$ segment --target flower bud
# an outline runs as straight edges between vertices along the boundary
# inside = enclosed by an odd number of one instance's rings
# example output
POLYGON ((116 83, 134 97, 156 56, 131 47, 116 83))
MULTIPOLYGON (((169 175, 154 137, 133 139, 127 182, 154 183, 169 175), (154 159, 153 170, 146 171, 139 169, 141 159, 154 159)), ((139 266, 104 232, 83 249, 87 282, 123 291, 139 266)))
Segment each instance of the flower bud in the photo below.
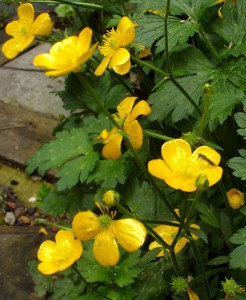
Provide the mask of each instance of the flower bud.
POLYGON ((244 205, 245 201, 244 200, 244 193, 243 193, 238 190, 234 188, 230 190, 226 193, 227 195, 227 199, 228 197, 229 204, 233 209, 237 209, 244 205))
POLYGON ((208 83, 206 83, 203 87, 203 91, 205 95, 206 96, 210 97, 211 96, 214 94, 215 90, 214 91, 214 86, 208 83))
POLYGON ((171 281, 172 290, 175 294, 180 295, 184 294, 186 291, 188 287, 188 283, 187 280, 182 277, 176 277, 178 278, 174 278, 172 282, 171 281))
POLYGON ((110 190, 105 193, 104 192, 103 198, 103 202, 109 207, 116 205, 118 202, 119 204, 120 197, 119 193, 114 190, 110 190))
POLYGON ((202 174, 201 174, 196 178, 195 182, 195 186, 200 190, 206 190, 209 186, 209 182, 206 175, 202 174))
POLYGON ((235 295, 240 293, 240 286, 236 284, 235 280, 231 278, 231 279, 224 278, 226 279, 226 281, 221 283, 223 288, 224 293, 225 292, 227 300, 228 299, 234 299, 234 297, 235 295))

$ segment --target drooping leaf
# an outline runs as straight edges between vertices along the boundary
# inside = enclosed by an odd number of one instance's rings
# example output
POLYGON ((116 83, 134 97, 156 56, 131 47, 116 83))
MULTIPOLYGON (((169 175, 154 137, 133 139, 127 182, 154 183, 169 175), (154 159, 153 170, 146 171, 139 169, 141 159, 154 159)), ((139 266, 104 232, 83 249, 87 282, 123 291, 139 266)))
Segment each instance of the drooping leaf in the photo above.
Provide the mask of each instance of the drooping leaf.
POLYGON ((204 203, 200 202, 201 203, 197 203, 196 207, 199 212, 201 213, 200 216, 201 220, 206 223, 214 227, 219 228, 220 228, 220 223, 218 213, 215 208, 211 203, 210 206, 208 206, 204 203))

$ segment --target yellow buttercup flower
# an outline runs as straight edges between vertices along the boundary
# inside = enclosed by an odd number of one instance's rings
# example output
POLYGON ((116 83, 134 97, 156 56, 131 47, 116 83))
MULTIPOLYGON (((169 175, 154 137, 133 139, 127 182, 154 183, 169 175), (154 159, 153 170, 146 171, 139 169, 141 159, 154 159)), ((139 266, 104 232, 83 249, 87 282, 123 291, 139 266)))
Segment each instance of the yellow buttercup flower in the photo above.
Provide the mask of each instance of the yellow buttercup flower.
POLYGON ((230 190, 226 193, 227 195, 227 199, 228 197, 229 204, 233 209, 237 209, 244 205, 245 202, 244 197, 244 193, 241 192, 237 189, 234 188, 230 190))
MULTIPOLYGON (((140 101, 134 106, 137 97, 126 97, 117 107, 117 113, 114 118, 122 130, 128 135, 130 142, 135 149, 139 149, 142 145, 143 135, 142 129, 138 121, 136 120, 138 116, 143 115, 147 115, 151 112, 151 108, 145 100, 140 101)), ((115 126, 109 133, 105 128, 102 132, 98 138, 103 140, 104 145, 102 153, 105 158, 113 159, 117 159, 121 157, 121 143, 123 138, 118 129, 115 126)))
POLYGON ((41 54, 35 57, 33 63, 36 66, 50 70, 46 72, 46 76, 62 76, 73 72, 75 73, 81 71, 81 65, 85 63, 93 54, 97 46, 97 44, 90 48, 91 41, 92 35, 92 30, 87 27, 80 32, 79 36, 71 36, 66 38, 61 41, 54 44, 51 48, 49 53, 41 54))
POLYGON ((103 210, 102 206, 99 206, 102 212, 103 213, 99 216, 90 211, 80 212, 74 216, 72 226, 75 236, 82 241, 86 241, 94 239, 93 252, 96 259, 100 264, 106 267, 116 265, 119 259, 119 251, 117 241, 127 252, 133 252, 139 249, 144 243, 147 232, 143 224, 137 220, 129 218, 117 220, 113 220, 114 214, 110 215, 108 211, 103 210))
POLYGON ((112 68, 115 72, 121 75, 128 73, 131 67, 130 57, 130 53, 128 51, 125 47, 132 43, 135 38, 135 28, 137 25, 132 22, 129 18, 125 16, 120 21, 118 25, 116 30, 112 28, 112 29, 108 31, 103 37, 103 46, 98 47, 100 52, 104 57, 102 61, 95 71, 95 75, 99 76, 103 74, 107 67, 110 69, 112 68))
POLYGON ((175 189, 179 189, 186 192, 190 192, 194 191, 198 188, 195 184, 196 179, 200 176, 206 176, 210 187, 211 186, 218 182, 221 178, 222 174, 222 168, 218 166, 220 159, 220 155, 213 149, 206 146, 202 146, 198 148, 192 153, 190 145, 185 140, 179 139, 174 139, 163 144, 161 151, 163 159, 157 159, 151 160, 148 164, 148 169, 151 174, 156 177, 164 180, 167 184, 175 189))
POLYGON ((15 58, 18 54, 29 46, 33 41, 36 36, 44 36, 50 33, 52 27, 52 23, 48 13, 44 13, 40 14, 34 22, 34 9, 31 3, 23 3, 18 8, 18 14, 19 20, 11 21, 6 27, 6 33, 14 37, 4 43, 2 47, 2 51, 6 58, 11 59, 15 58))
POLYGON ((55 237, 56 242, 49 240, 42 243, 39 249, 38 254, 38 258, 41 262, 38 266, 38 270, 42 273, 47 275, 55 273, 59 271, 63 271, 73 264, 75 261, 79 259, 82 254, 82 244, 80 240, 74 238, 73 232, 64 230, 60 230, 55 237))
MULTIPOLYGON (((178 232, 179 228, 177 227, 172 226, 168 225, 160 225, 154 228, 153 228, 156 233, 169 245, 171 245, 178 232)), ((180 252, 184 247, 189 240, 185 237, 181 237, 177 242, 174 248, 174 251, 176 254, 180 252)), ((160 247, 162 247, 156 240, 149 245, 149 250, 160 247)), ((193 224, 189 226, 192 228, 200 229, 199 225, 193 224)), ((164 256, 164 252, 163 250, 156 256, 159 257, 164 256)), ((193 234, 192 235, 193 239, 198 239, 198 237, 193 234)))

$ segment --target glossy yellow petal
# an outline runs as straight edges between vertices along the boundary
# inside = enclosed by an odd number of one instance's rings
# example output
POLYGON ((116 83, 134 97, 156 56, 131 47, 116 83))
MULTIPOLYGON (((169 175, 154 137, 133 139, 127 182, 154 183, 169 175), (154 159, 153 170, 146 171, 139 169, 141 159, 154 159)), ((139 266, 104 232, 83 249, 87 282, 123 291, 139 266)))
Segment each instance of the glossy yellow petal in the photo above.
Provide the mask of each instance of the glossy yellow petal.
POLYGON ((117 240, 124 249, 130 252, 132 252, 138 250, 143 244, 145 240, 147 233, 146 229, 142 223, 134 219, 122 219, 118 220, 113 223, 114 233, 116 237, 117 240))
POLYGON ((164 250, 161 250, 162 248, 162 246, 158 243, 155 241, 151 243, 150 242, 149 249, 150 250, 157 248, 160 248, 160 251, 157 255, 156 257, 160 257, 164 256, 164 250))
POLYGON ((90 47, 92 36, 92 31, 89 27, 85 27, 80 33, 78 37, 78 43, 81 48, 81 52, 80 50, 81 55, 82 55, 88 51, 90 47))
POLYGON ((80 71, 80 66, 76 66, 78 65, 75 66, 67 67, 59 70, 58 68, 58 70, 50 71, 45 72, 46 76, 56 77, 61 76, 63 76, 73 72, 76 73, 80 71))
POLYGON ((187 243, 188 241, 189 240, 184 237, 183 237, 179 239, 176 244, 174 248, 174 250, 175 254, 179 253, 184 247, 187 243))
POLYGON ((128 51, 124 48, 120 48, 116 50, 115 53, 111 58, 109 64, 109 68, 112 68, 116 66, 125 64, 126 62, 130 60, 130 55, 128 51))
POLYGON ((93 253, 97 261, 102 265, 106 267, 112 266, 116 265, 119 259, 119 250, 113 233, 111 228, 106 229, 108 230, 104 230, 99 233, 96 237, 93 246, 93 253))
POLYGON ((55 237, 55 239, 56 243, 61 245, 65 242, 70 242, 70 244, 73 240, 74 242, 74 234, 70 231, 69 231, 62 230, 58 231, 55 237))
POLYGON ((18 8, 18 14, 20 22, 26 25, 27 26, 32 26, 34 19, 34 9, 32 5, 33 4, 27 3, 23 3, 25 4, 21 4, 18 8))
POLYGON ((55 273, 59 271, 59 269, 57 263, 51 262, 42 262, 38 264, 38 270, 45 275, 50 275, 55 273))
POLYGON ((203 175, 206 175, 207 178, 209 183, 209 186, 211 186, 215 184, 220 180, 222 176, 223 170, 221 167, 208 167, 208 168, 201 171, 202 176, 203 175))
POLYGON ((215 3, 216 4, 226 3, 226 0, 216 0, 215 3))
POLYGON ((165 161, 170 168, 177 172, 178 172, 178 170, 185 168, 182 166, 187 164, 187 159, 190 159, 191 155, 192 154, 190 145, 184 140, 180 139, 176 139, 167 142, 163 144, 161 151, 162 152, 162 156, 165 161))
POLYGON ((125 119, 126 117, 126 116, 130 115, 131 112, 134 104, 137 98, 138 97, 126 97, 121 101, 117 107, 118 115, 120 119, 125 119))
POLYGON ((99 220, 97 215, 90 211, 86 211, 84 212, 80 212, 75 215, 72 222, 72 227, 75 237, 83 241, 85 241, 93 239, 98 233, 100 231, 99 220))
POLYGON ((56 244, 54 241, 48 240, 44 242, 43 242, 40 247, 38 251, 38 258, 40 261, 53 262, 57 256, 57 251, 56 244))
POLYGON ((226 193, 229 203, 229 204, 233 209, 237 209, 244 205, 245 201, 244 198, 244 193, 243 193, 237 189, 233 188, 226 193))
MULTIPOLYGON (((198 148, 192 153, 192 159, 198 159, 199 163, 203 164, 204 166, 204 168, 206 168, 213 165, 218 165, 220 161, 221 157, 220 154, 213 149, 209 147, 205 146, 202 146, 198 148)), ((200 167, 201 169, 201 166, 200 167)))
MULTIPOLYGON (((200 229, 200 226, 196 224, 192 224, 191 223, 190 228, 200 229)), ((194 234, 191 233, 193 239, 196 240, 199 238, 199 237, 194 234)))
POLYGON ((114 66, 113 69, 115 72, 116 73, 120 75, 124 75, 128 73, 130 71, 131 67, 131 62, 129 59, 126 63, 119 65, 114 66))
POLYGON ((49 54, 45 53, 46 54, 40 54, 33 58, 33 64, 38 67, 49 69, 54 69, 56 65, 56 59, 54 57, 49 54))
POLYGON ((126 46, 133 42, 135 38, 135 26, 136 26, 128 17, 124 16, 120 21, 117 27, 117 32, 119 36, 120 44, 120 46, 126 46))
POLYGON ((96 49, 97 45, 96 43, 95 45, 94 45, 85 53, 81 56, 80 57, 77 62, 78 65, 81 65, 87 61, 94 53, 96 49))
POLYGON ((22 37, 26 35, 27 34, 29 34, 30 30, 29 28, 25 28, 22 23, 18 20, 14 21, 13 21, 7 24, 5 30, 7 32, 5 33, 14 37, 22 37))
POLYGON ((130 143, 131 143, 134 148, 137 149, 141 148, 143 139, 143 132, 141 127, 138 121, 136 120, 132 122, 126 127, 123 127, 123 130, 128 134, 130 143))
POLYGON ((195 185, 196 176, 189 175, 175 174, 173 177, 167 178, 165 180, 167 184, 175 189, 181 189, 182 191, 189 192, 195 191, 197 188, 195 185))
POLYGON ((106 56, 101 62, 97 68, 94 73, 97 76, 101 76, 104 72, 106 69, 108 65, 110 60, 110 56, 106 56))
POLYGON ((36 19, 33 24, 33 34, 36 35, 41 35, 39 36, 47 35, 51 32, 52 28, 52 22, 50 18, 49 14, 45 13, 41 13, 36 19))
POLYGON ((114 135, 114 136, 110 141, 105 144, 102 151, 102 155, 106 158, 111 159, 119 159, 121 156, 121 144, 123 137, 122 138, 121 134, 118 133, 114 135))
POLYGON ((20 52, 16 47, 16 38, 13 38, 9 40, 4 43, 2 47, 2 51, 4 55, 7 59, 12 59, 16 57, 19 53, 20 52))
POLYGON ((165 162, 164 160, 160 159, 155 159, 150 161, 149 160, 148 167, 148 171, 154 176, 160 179, 166 180, 167 178, 171 178, 176 175, 165 162))
POLYGON ((199 296, 189 287, 187 289, 188 295, 190 300, 200 300, 199 296))
POLYGON ((130 117, 131 121, 135 120, 138 116, 142 115, 146 115, 150 114, 151 110, 150 106, 149 105, 145 100, 142 100, 136 104, 132 110, 131 115, 130 113, 130 117))

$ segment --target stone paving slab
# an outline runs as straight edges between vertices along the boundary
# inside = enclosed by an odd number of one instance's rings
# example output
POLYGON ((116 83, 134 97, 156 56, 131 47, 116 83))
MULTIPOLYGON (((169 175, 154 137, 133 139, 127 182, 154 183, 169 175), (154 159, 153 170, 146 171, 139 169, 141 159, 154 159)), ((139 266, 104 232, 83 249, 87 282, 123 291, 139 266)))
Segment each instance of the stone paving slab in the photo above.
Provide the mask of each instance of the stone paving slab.
POLYGON ((22 54, 16 58, 6 63, 0 67, 0 100, 6 103, 19 106, 44 115, 58 117, 59 114, 68 115, 68 112, 63 109, 61 99, 52 92, 56 91, 64 90, 64 77, 54 78, 48 78, 40 69, 33 66, 32 61, 35 56, 39 54, 48 52, 50 48, 50 44, 41 44, 22 54))

